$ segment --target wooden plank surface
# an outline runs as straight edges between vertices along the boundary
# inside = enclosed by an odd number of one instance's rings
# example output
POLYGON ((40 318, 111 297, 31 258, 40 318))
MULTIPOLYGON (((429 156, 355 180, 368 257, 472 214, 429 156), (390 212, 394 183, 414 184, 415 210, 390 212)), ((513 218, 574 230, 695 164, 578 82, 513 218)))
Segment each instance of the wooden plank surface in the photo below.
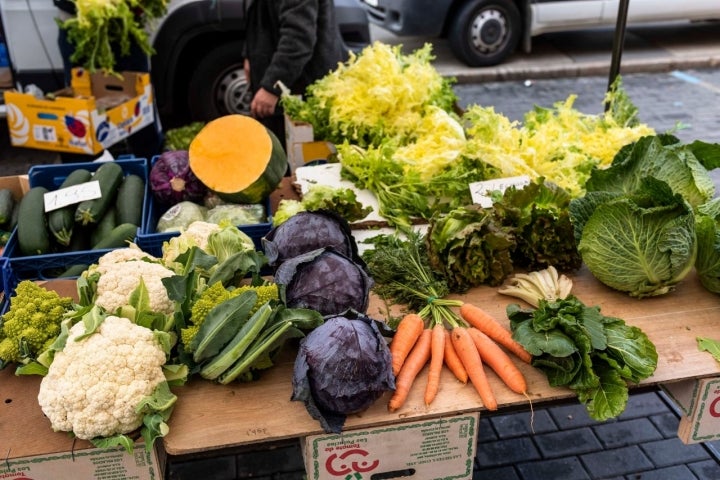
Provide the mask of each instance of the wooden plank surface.
MULTIPOLYGON (((222 386, 199 380, 195 380, 176 390, 179 400, 169 423, 170 431, 163 441, 168 455, 179 455, 300 437, 322 433, 318 423, 308 415, 302 403, 290 401, 293 352, 288 352, 287 360, 269 370, 258 382, 222 386)), ((701 285, 693 271, 674 292, 655 298, 635 299, 601 285, 585 268, 572 277, 575 282, 573 293, 588 305, 598 305, 604 315, 619 317, 645 331, 658 350, 659 360, 656 373, 642 384, 649 385, 719 375, 720 366, 708 353, 697 351, 696 336, 720 338, 720 296, 709 293, 701 285)), ((416 383, 405 406, 395 413, 387 413, 388 393, 366 411, 348 418, 344 428, 348 430, 484 410, 482 403, 471 385, 461 385, 444 370, 442 386, 436 399, 430 407, 423 405, 422 381, 416 383)), ((505 307, 520 300, 498 294, 494 288, 480 287, 456 298, 480 305, 508 325, 505 307)), ((527 365, 520 365, 527 378, 530 397, 534 404, 573 397, 571 390, 549 387, 544 374, 527 365)), ((501 408, 529 406, 527 398, 509 391, 491 371, 489 376, 501 408)), ((368 312, 376 318, 384 318, 383 305, 374 298, 368 312)))

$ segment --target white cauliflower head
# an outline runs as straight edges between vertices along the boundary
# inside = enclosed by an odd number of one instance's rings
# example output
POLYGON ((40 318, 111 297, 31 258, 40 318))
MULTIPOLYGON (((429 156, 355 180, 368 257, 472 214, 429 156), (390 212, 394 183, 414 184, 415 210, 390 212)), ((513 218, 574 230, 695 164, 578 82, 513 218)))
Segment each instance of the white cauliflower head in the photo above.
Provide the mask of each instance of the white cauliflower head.
POLYGON ((84 322, 77 322, 71 329, 64 349, 56 353, 46 376, 42 379, 38 396, 39 405, 51 423, 53 430, 72 432, 79 438, 88 440, 98 437, 105 437, 132 432, 141 426, 144 413, 137 413, 136 409, 144 397, 150 396, 158 385, 165 380, 162 367, 166 360, 166 354, 151 330, 137 325, 124 317, 108 316, 94 333, 79 341, 74 340, 85 333, 84 322))
POLYGON ((98 265, 107 265, 133 260, 140 260, 144 259, 157 262, 157 258, 142 250, 135 244, 130 244, 128 247, 115 249, 106 253, 98 259, 98 265))
POLYGON ((184 230, 178 236, 172 237, 163 244, 162 251, 163 252, 162 259, 165 264, 170 264, 174 263, 178 256, 194 246, 196 246, 203 250, 207 249, 209 236, 213 233, 222 230, 219 224, 202 221, 194 221, 184 230))
POLYGON ((174 313, 174 303, 169 298, 162 279, 174 275, 173 271, 158 263, 154 263, 142 260, 130 260, 114 263, 107 263, 99 262, 95 269, 100 275, 97 284, 97 296, 94 303, 109 312, 116 312, 117 308, 128 305, 130 295, 138 287, 141 277, 149 293, 150 309, 154 312, 169 314, 174 313))

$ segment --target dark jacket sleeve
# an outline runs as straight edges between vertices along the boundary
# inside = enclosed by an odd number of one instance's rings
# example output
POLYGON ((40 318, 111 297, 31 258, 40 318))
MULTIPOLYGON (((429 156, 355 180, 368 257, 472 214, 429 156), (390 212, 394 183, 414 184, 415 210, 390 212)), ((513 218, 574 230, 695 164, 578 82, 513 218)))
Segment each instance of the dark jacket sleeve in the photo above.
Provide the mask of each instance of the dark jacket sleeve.
POLYGON ((280 93, 279 89, 274 86, 279 79, 287 86, 291 86, 295 84, 313 55, 318 35, 317 29, 319 10, 319 0, 275 0, 278 13, 279 26, 277 41, 277 46, 269 65, 260 82, 261 87, 276 94, 280 93))
POLYGON ((67 13, 72 14, 76 14, 76 6, 74 0, 53 0, 53 4, 59 9, 67 13))

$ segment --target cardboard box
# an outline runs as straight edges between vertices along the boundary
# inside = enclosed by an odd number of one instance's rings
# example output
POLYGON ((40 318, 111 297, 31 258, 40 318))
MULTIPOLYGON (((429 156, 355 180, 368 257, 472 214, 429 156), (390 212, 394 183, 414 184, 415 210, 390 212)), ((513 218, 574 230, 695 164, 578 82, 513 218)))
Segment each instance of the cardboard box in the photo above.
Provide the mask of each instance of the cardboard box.
POLYGON ((672 383, 662 384, 661 388, 676 405, 681 410, 684 415, 691 415, 699 389, 699 380, 691 379, 672 383))
POLYGON ((337 153, 335 145, 330 142, 314 139, 314 134, 312 125, 308 123, 293 121, 285 114, 285 138, 286 152, 291 172, 295 172, 296 169, 303 166, 326 162, 329 158, 337 153))
POLYGON ((92 155, 99 153, 154 121, 153 97, 149 73, 123 71, 122 78, 97 73, 91 74, 83 69, 73 69, 71 88, 62 90, 44 98, 37 98, 31 93, 24 93, 13 90, 4 93, 11 144, 15 146, 92 155))
POLYGON ((6 188, 11 190, 13 194, 13 198, 18 202, 30 188, 28 175, 16 175, 14 176, 6 176, 0 177, 0 189, 6 188))
MULTIPOLYGON (((75 440, 65 432, 54 432, 36 400, 41 379, 38 375, 15 376, 13 367, 0 370, 0 397, 4 400, 0 409, 0 444, 4 457, 0 465, 0 478, 18 480, 126 479, 147 480, 162 480, 164 476, 164 460, 162 449, 157 447, 148 452, 142 442, 137 442, 131 455, 121 448, 103 449, 95 448, 86 440, 75 440)), ((75 279, 54 279, 38 282, 45 287, 56 291, 61 295, 78 299, 75 279)))
POLYGON ((693 392, 689 397, 691 402, 688 414, 682 416, 680 422, 678 430, 678 437, 686 444, 714 441, 720 439, 720 378, 708 378, 690 381, 696 385, 687 385, 687 389, 693 392))
POLYGON ((472 478, 480 414, 471 414, 384 426, 366 430, 345 431, 338 435, 330 434, 306 437, 302 444, 307 476, 308 480, 336 480, 340 478, 364 479, 368 478, 410 478, 425 480, 447 478, 459 480, 472 478))

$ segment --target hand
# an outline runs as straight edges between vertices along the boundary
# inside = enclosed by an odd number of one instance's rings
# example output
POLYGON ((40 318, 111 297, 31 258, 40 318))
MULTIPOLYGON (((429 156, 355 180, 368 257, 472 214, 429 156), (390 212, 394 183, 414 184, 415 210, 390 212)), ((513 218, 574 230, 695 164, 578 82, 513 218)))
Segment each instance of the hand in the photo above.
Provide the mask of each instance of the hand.
POLYGON ((273 114, 277 105, 279 98, 278 96, 262 88, 260 88, 256 93, 251 103, 251 113, 254 117, 261 118, 269 116, 273 114))

